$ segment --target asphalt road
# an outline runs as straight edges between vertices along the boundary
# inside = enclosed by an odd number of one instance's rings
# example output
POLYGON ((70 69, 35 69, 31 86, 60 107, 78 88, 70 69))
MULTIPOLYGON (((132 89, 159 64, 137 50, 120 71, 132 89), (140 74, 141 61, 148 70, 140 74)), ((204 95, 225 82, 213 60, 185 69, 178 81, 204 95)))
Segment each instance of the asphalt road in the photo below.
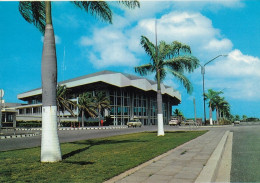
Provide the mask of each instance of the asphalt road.
MULTIPOLYGON (((67 142, 71 142, 81 140, 89 139, 106 137, 125 134, 141 132, 146 131, 155 131, 157 130, 157 126, 144 126, 140 128, 139 127, 135 128, 112 129, 88 130, 66 130, 58 131, 59 139, 61 143, 67 142)), ((4 139, 0 140, 0 151, 5 151, 19 149, 29 148, 36 147, 41 145, 41 136, 39 135, 37 136, 30 137, 16 138, 4 139)), ((178 130, 178 127, 167 127, 166 125, 165 130, 178 130)), ((41 131, 33 131, 36 132, 41 133, 41 131)), ((28 133, 32 133, 32 131, 28 131, 28 133)), ((18 130, 17 133, 19 133, 18 130)))
MULTIPOLYGON (((82 140, 97 138, 107 137, 112 136, 133 133, 148 131, 157 131, 157 126, 142 126, 141 128, 137 127, 138 128, 134 128, 112 129, 101 129, 93 130, 95 129, 83 130, 59 130, 58 132, 60 143, 71 142, 82 140)), ((0 151, 6 151, 20 149, 28 148, 37 147, 41 145, 41 136, 40 135, 36 136, 19 138, 14 138, 4 139, 0 140, 0 151)), ((195 130, 205 130, 207 129, 197 128, 188 128, 190 127, 185 128, 177 126, 171 126, 167 125, 163 127, 165 131, 188 131, 192 129, 195 130)), ((17 135, 19 133, 29 133, 36 132, 40 134, 41 134, 41 131, 30 131, 32 130, 24 132, 20 131, 16 131, 17 135)))
POLYGON ((260 125, 252 125, 254 124, 245 125, 241 124, 243 125, 235 126, 233 129, 232 127, 233 135, 232 165, 231 170, 231 182, 260 182, 260 125))

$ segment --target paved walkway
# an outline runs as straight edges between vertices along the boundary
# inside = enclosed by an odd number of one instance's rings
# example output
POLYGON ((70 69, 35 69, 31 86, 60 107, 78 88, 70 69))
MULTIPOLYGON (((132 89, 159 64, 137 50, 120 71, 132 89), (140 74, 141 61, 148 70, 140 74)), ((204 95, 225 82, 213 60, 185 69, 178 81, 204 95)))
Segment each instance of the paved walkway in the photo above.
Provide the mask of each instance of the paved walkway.
POLYGON ((196 182, 197 177, 199 176, 202 170, 206 165, 209 159, 221 140, 227 130, 222 128, 212 129, 205 134, 185 144, 174 149, 162 156, 159 160, 153 160, 145 165, 138 167, 131 171, 122 174, 106 182, 129 183, 183 183, 196 182), (133 174, 128 173, 130 172, 133 174))

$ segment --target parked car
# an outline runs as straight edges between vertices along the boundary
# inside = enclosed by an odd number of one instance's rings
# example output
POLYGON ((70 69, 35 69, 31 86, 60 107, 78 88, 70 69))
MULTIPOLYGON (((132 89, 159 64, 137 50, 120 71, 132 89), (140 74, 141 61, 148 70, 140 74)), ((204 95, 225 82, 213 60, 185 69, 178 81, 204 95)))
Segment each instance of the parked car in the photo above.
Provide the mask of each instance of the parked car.
POLYGON ((170 127, 171 126, 175 126, 180 125, 180 121, 178 117, 172 117, 170 121, 169 122, 170 127))
POLYGON ((138 119, 131 119, 131 121, 130 119, 128 123, 127 121, 127 126, 130 127, 141 127, 142 125, 141 121, 138 119))
POLYGON ((234 125, 239 125, 240 123, 240 121, 236 120, 238 121, 234 121, 234 125))

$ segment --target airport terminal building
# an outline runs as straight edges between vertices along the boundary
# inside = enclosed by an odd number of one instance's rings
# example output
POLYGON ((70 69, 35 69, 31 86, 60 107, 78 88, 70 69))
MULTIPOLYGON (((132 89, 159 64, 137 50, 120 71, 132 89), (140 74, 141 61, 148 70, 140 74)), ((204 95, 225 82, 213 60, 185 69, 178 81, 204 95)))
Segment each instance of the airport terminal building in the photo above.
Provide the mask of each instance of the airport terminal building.
MULTIPOLYGON (((138 118, 142 121, 143 125, 150 125, 157 124, 157 84, 156 82, 142 77, 118 72, 108 71, 99 72, 72 79, 57 83, 61 85, 66 85, 70 92, 69 98, 77 104, 79 95, 88 91, 104 91, 110 100, 110 110, 105 110, 102 116, 112 116, 114 125, 124 125, 132 118, 138 118)), ((42 99, 42 89, 38 88, 24 93, 18 94, 18 99, 25 101, 28 104, 17 107, 17 112, 16 121, 41 121, 42 99)), ((179 92, 168 86, 162 84, 161 89, 163 101, 163 108, 164 124, 167 124, 172 114, 172 107, 181 103, 181 96, 179 92)), ((67 112, 63 113, 61 121, 81 121, 81 117, 77 108, 72 108, 77 117, 72 116, 67 112)))

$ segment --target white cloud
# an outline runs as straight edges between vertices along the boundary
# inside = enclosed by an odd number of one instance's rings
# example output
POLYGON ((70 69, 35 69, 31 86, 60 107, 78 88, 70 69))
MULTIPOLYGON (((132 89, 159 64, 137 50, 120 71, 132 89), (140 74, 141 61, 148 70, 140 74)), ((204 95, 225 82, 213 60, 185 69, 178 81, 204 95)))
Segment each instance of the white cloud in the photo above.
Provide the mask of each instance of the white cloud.
POLYGON ((228 57, 220 59, 213 64, 207 66, 206 71, 206 76, 208 79, 207 83, 209 88, 216 88, 221 89, 226 88, 225 94, 227 94, 231 98, 249 100, 260 99, 259 91, 260 89, 260 85, 258 84, 260 80, 260 75, 259 71, 260 65, 260 59, 256 57, 245 55, 239 50, 235 49, 229 53, 228 57))
POLYGON ((205 45, 204 49, 213 52, 211 51, 216 51, 216 50, 220 52, 224 52, 228 50, 232 50, 231 49, 233 46, 232 42, 228 39, 216 40, 218 39, 212 39, 212 41, 211 39, 207 45, 205 45))
POLYGON ((88 46, 92 47, 92 53, 86 52, 86 55, 90 55, 88 57, 94 66, 98 68, 102 68, 110 66, 133 66, 137 65, 138 61, 138 60, 134 55, 134 54, 129 51, 128 44, 127 44, 129 40, 128 39, 122 32, 117 29, 112 27, 113 26, 108 26, 108 27, 101 29, 96 29, 94 32, 92 40, 88 37, 84 36, 80 38, 79 44, 82 46, 88 46))

